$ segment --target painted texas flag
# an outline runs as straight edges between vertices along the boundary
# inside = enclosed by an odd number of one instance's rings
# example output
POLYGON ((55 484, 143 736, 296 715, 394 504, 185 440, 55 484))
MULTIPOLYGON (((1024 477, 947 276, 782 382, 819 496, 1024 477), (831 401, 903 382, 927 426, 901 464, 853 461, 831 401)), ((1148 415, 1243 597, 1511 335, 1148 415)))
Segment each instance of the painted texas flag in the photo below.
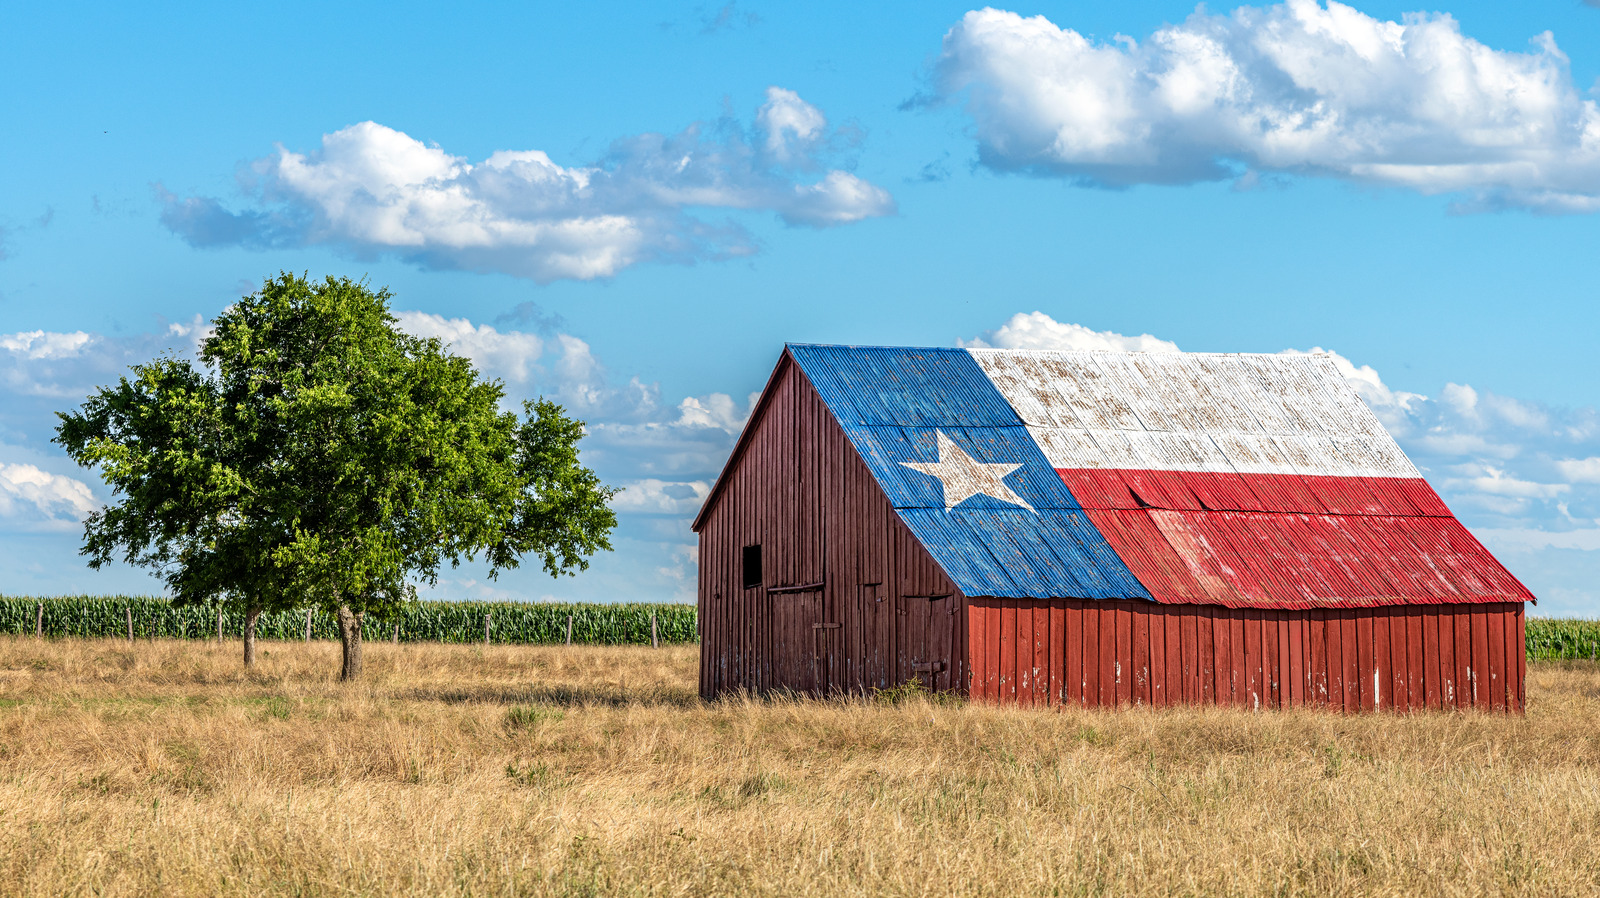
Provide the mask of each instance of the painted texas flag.
POLYGON ((1327 358, 1308 356, 966 350, 791 345, 789 349, 911 530, 968 596, 1124 598, 1262 608, 1348 607, 1425 602, 1524 601, 1533 597, 1460 525, 1327 358))

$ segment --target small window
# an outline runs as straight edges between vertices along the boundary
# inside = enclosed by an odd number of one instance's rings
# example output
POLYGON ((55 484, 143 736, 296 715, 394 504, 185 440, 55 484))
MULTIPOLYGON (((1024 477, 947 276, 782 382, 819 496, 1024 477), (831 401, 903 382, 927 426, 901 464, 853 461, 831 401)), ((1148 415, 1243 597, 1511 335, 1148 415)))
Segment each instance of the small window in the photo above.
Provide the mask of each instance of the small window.
POLYGON ((742 556, 743 588, 748 589, 759 588, 763 583, 761 549, 760 545, 743 546, 742 556))

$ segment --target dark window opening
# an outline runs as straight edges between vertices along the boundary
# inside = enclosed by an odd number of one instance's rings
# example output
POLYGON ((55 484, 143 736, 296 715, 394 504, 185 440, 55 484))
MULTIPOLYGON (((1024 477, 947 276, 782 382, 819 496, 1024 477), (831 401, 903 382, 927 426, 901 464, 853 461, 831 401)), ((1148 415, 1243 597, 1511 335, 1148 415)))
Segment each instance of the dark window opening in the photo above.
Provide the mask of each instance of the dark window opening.
POLYGON ((748 589, 759 588, 763 583, 761 551, 761 545, 743 546, 742 556, 743 588, 748 589))

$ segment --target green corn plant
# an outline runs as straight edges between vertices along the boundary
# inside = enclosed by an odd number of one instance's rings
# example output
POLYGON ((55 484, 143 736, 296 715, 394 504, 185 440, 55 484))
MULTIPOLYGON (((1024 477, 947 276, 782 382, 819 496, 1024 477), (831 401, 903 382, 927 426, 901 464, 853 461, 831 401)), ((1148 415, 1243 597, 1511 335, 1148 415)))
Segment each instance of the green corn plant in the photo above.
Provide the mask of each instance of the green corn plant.
MULTIPOLYGON (((496 644, 559 644, 565 642, 569 615, 572 623, 572 643, 588 645, 643 645, 651 643, 651 613, 656 615, 658 640, 663 644, 686 644, 698 641, 696 609, 688 604, 627 603, 615 605, 590 603, 551 604, 421 601, 406 605, 399 614, 387 618, 367 617, 363 629, 364 640, 389 640, 398 624, 401 641, 468 644, 483 642, 485 615, 489 620, 489 641, 496 644)), ((43 635, 52 638, 126 638, 130 611, 135 639, 216 639, 219 609, 225 636, 238 637, 243 631, 244 614, 234 607, 175 607, 162 598, 143 596, 68 596, 56 597, 0 596, 0 634, 34 635, 40 608, 43 604, 43 635)), ((257 623, 258 638, 269 640, 299 640, 305 637, 306 618, 304 609, 262 614, 257 623)), ((312 614, 311 638, 328 641, 339 637, 334 616, 319 612, 312 614)))
POLYGON ((1526 622, 1526 651, 1531 660, 1600 660, 1600 620, 1535 618, 1529 617, 1526 622))

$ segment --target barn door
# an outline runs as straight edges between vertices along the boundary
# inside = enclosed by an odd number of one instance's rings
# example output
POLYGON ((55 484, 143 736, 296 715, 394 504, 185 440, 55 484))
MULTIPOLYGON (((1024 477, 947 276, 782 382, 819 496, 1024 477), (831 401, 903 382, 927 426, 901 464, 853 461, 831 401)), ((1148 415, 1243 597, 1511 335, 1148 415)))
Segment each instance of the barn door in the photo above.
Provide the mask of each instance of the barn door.
POLYGON ((771 605, 773 687, 809 693, 817 693, 819 666, 816 659, 824 630, 816 626, 823 623, 821 590, 816 589, 802 591, 769 593, 771 605))
POLYGON ((842 642, 842 626, 840 622, 819 620, 812 624, 813 633, 812 678, 810 691, 815 695, 831 695, 843 691, 842 672, 840 663, 841 653, 837 648, 842 642))
POLYGON ((858 692, 887 688, 895 682, 892 647, 893 620, 895 605, 888 600, 887 590, 881 582, 871 582, 859 585, 848 618, 852 623, 853 654, 850 688, 858 692))
POLYGON ((932 690, 949 690, 955 688, 953 664, 956 626, 954 619, 956 603, 950 595, 906 596, 901 598, 901 619, 902 657, 906 659, 908 669, 901 671, 905 680, 916 679, 932 690))

